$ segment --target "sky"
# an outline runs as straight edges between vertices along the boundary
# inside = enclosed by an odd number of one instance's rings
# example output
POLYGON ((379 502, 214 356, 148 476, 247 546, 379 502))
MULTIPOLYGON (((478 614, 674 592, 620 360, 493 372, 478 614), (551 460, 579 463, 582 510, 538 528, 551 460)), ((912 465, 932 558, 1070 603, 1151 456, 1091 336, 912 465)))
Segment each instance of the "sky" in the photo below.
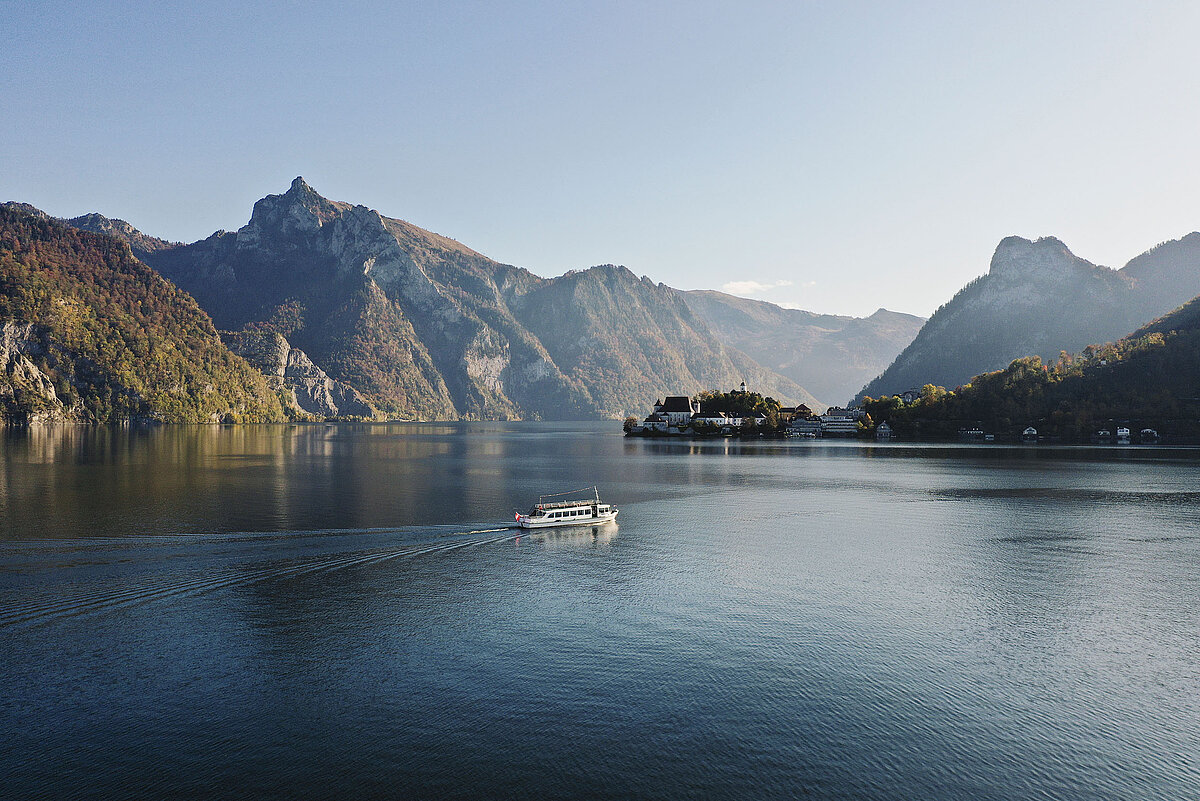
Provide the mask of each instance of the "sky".
POLYGON ((1115 268, 1157 244, 1200 229, 1200 102, 1200 4, 1181 2, 651 2, 365 2, 352 4, 51 2, 0 0, 0 200, 25 201, 59 217, 97 211, 165 239, 191 241, 245 225, 255 199, 285 190, 298 174, 326 197, 362 204, 451 237, 496 260, 548 276, 610 262, 682 289, 717 289, 823 313, 866 315, 881 307, 926 316, 987 267, 996 244, 1005 236, 1057 236, 1082 258, 1115 268))

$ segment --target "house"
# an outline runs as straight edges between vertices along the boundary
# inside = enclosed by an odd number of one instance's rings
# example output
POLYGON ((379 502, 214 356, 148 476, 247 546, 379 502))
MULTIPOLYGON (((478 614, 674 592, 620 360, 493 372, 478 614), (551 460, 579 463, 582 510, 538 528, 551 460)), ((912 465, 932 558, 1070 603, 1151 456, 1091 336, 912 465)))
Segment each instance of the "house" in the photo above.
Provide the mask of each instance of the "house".
POLYGON ((821 432, 821 421, 817 418, 809 417, 807 418, 794 418, 788 425, 788 433, 801 436, 818 436, 821 432))
POLYGON ((712 426, 720 428, 729 427, 737 427, 742 423, 740 418, 732 417, 724 411, 707 413, 697 412, 692 416, 691 421, 692 425, 712 426))
POLYGON ((864 409, 857 407, 847 408, 832 406, 827 408, 823 416, 840 417, 846 418, 857 422, 865 419, 866 413, 864 409))
POLYGON ((795 407, 781 407, 778 414, 780 423, 787 424, 798 418, 806 418, 811 417, 812 413, 811 409, 804 404, 801 404, 795 407))
POLYGON ((700 411, 699 403, 686 396, 667 396, 661 407, 655 409, 655 413, 666 419, 668 425, 675 426, 687 425, 691 421, 692 417, 700 411))
POLYGON ((665 432, 669 425, 668 420, 656 412, 645 418, 641 427, 643 431, 654 431, 665 432))
POLYGON ((920 390, 910 389, 901 393, 897 396, 905 403, 912 403, 920 398, 920 390))
POLYGON ((857 434, 859 423, 848 414, 827 414, 819 416, 821 431, 824 436, 853 436, 857 434))
POLYGON ((877 440, 885 440, 890 439, 893 435, 893 430, 887 421, 883 421, 877 426, 875 435, 877 440))

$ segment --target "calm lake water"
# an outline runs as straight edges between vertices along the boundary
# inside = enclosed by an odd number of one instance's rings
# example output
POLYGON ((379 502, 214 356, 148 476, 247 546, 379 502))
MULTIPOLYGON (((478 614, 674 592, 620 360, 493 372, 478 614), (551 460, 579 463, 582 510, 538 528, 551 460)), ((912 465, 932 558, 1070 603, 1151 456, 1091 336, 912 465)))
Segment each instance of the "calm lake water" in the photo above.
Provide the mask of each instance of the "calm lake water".
POLYGON ((0 433, 0 796, 7 798, 470 798, 1175 799, 1200 797, 1200 454, 1185 451, 793 442, 666 442, 623 439, 613 424, 466 424, 462 425, 177 427, 152 430, 37 430, 0 433), (594 484, 621 509, 619 525, 518 535, 508 523, 540 494, 594 484))

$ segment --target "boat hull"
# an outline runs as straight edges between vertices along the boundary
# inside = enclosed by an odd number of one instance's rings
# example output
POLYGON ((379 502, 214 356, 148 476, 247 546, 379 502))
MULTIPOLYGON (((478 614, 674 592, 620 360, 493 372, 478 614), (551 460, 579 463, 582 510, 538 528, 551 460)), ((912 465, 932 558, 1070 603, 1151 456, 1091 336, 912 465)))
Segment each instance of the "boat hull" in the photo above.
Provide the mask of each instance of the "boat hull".
POLYGON ((536 529, 560 527, 570 527, 596 525, 615 521, 618 511, 614 510, 610 514, 585 518, 572 518, 541 520, 522 516, 517 522, 518 527, 525 529, 536 529))

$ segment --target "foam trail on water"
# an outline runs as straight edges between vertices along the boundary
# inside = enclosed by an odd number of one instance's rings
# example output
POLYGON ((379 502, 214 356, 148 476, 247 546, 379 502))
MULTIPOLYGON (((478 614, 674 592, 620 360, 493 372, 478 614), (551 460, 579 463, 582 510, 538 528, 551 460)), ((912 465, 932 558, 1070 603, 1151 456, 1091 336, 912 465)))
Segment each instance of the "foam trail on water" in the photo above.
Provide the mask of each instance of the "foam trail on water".
POLYGON ((302 563, 246 570, 226 567, 220 575, 211 575, 184 581, 159 581, 121 590, 86 594, 68 599, 55 599, 8 606, 0 615, 0 628, 24 624, 35 625, 78 615, 102 612, 174 598, 192 596, 265 581, 284 580, 310 574, 381 563, 389 560, 441 553, 510 540, 520 535, 506 534, 498 537, 482 538, 470 535, 511 531, 513 527, 454 532, 451 536, 472 536, 468 539, 430 544, 414 544, 407 547, 380 549, 349 555, 342 554, 323 557, 302 563))

